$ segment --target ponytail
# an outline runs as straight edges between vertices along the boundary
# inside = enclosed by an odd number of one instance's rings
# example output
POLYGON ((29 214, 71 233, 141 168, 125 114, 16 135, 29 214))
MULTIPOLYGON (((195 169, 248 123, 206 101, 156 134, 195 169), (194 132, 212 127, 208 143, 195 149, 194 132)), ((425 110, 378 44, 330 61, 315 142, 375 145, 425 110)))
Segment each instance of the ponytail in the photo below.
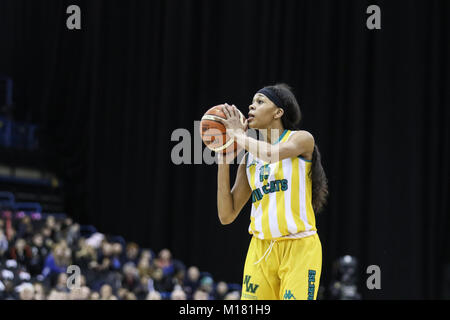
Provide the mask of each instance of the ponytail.
POLYGON ((322 165, 321 160, 321 155, 319 149, 315 144, 314 149, 312 156, 312 162, 311 169, 309 173, 312 183, 312 204, 315 214, 321 212, 326 203, 328 194, 328 183, 325 172, 322 165))

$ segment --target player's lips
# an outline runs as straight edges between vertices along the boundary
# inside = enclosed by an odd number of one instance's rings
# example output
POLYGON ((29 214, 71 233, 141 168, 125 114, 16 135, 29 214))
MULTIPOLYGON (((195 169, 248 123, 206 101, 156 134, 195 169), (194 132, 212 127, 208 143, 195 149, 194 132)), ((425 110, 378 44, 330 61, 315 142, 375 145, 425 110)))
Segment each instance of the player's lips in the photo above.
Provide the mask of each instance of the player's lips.
POLYGON ((248 116, 248 120, 249 122, 254 119, 254 115, 249 113, 248 116))

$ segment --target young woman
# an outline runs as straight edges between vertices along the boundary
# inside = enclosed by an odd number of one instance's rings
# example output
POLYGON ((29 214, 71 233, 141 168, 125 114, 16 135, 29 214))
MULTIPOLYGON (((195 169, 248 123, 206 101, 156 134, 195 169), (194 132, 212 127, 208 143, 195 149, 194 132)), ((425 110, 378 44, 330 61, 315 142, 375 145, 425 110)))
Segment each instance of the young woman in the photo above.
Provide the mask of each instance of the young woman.
POLYGON ((219 219, 225 225, 233 222, 251 195, 252 204, 249 231, 252 236, 245 263, 241 298, 262 300, 295 299, 316 300, 321 272, 322 258, 322 250, 315 223, 315 214, 321 210, 325 203, 328 192, 327 181, 321 162, 320 154, 313 137, 309 132, 297 129, 302 116, 299 105, 289 86, 284 83, 260 89, 255 95, 249 109, 248 118, 244 124, 240 122, 237 107, 226 104, 222 106, 227 118, 223 122, 227 129, 228 134, 234 138, 240 148, 248 151, 239 166, 233 189, 230 188, 229 165, 224 156, 219 155, 217 204, 219 219), (263 135, 264 141, 253 139, 245 134, 247 128, 257 129, 263 135))

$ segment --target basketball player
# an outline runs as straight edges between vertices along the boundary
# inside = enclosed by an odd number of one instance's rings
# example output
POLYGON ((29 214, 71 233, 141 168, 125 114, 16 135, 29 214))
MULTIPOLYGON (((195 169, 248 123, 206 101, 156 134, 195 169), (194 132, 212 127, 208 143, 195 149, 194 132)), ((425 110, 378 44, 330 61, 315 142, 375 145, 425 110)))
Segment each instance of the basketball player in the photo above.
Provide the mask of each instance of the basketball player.
POLYGON ((284 83, 260 89, 255 95, 249 109, 248 118, 244 124, 240 122, 237 107, 226 104, 222 107, 227 119, 221 121, 227 129, 227 133, 235 140, 240 148, 247 151, 238 169, 234 187, 230 188, 229 166, 223 156, 219 156, 217 201, 219 220, 225 225, 233 222, 251 196, 252 203, 249 231, 252 236, 245 263, 241 299, 272 300, 286 299, 313 300, 317 298, 322 262, 322 250, 315 222, 315 214, 321 210, 325 203, 328 192, 327 181, 321 162, 321 157, 313 137, 309 132, 297 129, 302 116, 299 105, 289 86, 284 83), (246 135, 247 128, 258 129, 265 140, 257 140, 246 135), (276 146, 278 150, 275 155, 270 148, 276 146))

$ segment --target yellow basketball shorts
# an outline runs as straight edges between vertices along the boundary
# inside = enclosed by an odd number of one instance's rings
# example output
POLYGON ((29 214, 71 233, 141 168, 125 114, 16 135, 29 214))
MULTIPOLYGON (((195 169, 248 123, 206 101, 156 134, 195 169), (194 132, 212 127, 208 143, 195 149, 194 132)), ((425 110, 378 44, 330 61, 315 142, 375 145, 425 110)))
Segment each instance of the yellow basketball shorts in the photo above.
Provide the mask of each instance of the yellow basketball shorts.
POLYGON ((298 239, 268 240, 262 240, 252 236, 245 263, 241 299, 244 300, 315 300, 318 292, 322 263, 322 249, 320 240, 317 234, 298 239))

